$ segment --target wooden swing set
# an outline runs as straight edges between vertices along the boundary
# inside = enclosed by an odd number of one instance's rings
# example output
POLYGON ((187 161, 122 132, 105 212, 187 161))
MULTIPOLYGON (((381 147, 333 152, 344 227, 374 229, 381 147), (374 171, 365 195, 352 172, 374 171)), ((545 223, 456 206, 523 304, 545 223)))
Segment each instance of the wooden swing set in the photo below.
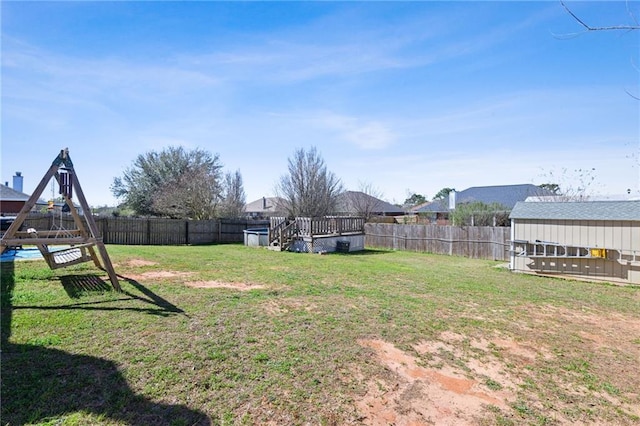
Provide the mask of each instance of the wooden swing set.
POLYGON ((106 271, 115 290, 121 291, 118 279, 111 262, 102 239, 99 235, 98 229, 77 177, 67 148, 61 151, 15 219, 0 240, 0 253, 10 246, 36 245, 50 269, 58 269, 85 262, 93 261, 96 267, 106 271), (73 218, 76 229, 64 229, 61 222, 57 229, 43 230, 38 230, 30 228, 25 231, 20 230, 23 223, 45 189, 51 178, 55 178, 60 188, 60 194, 64 201, 63 211, 69 212, 73 218), (72 202, 72 197, 74 189, 84 215, 85 224, 82 217, 72 202), (59 248, 52 248, 51 244, 66 245, 71 247, 59 248), (96 247, 100 257, 96 254, 96 247))

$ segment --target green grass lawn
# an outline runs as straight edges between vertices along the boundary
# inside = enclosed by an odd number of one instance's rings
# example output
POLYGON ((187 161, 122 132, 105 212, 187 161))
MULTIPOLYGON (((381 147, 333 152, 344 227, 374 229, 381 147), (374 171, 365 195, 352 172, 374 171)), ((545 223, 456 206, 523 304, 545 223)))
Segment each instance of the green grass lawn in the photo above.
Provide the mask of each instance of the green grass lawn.
POLYGON ((320 255, 277 252, 235 245, 182 247, 107 246, 124 292, 112 292, 107 275, 89 263, 51 272, 43 261, 26 261, 2 265, 2 424, 127 424, 140 425, 169 424, 381 424, 383 418, 397 423, 435 424, 456 418, 466 424, 639 424, 640 415, 640 289, 514 274, 492 262, 418 253, 367 250, 363 253, 320 255), (465 412, 454 408, 463 402, 472 404, 465 412))

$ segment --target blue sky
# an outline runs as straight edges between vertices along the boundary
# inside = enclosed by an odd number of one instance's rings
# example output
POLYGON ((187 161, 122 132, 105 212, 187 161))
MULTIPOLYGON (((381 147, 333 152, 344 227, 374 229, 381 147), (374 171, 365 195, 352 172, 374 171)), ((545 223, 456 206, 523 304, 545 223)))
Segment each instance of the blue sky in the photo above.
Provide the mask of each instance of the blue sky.
MULTIPOLYGON (((176 145, 218 153, 226 171, 241 170, 248 202, 274 193, 274 186, 286 169, 287 159, 298 148, 317 147, 328 166, 349 189, 356 190, 364 183, 376 187, 387 201, 402 202, 411 192, 433 197, 440 188, 547 182, 552 174, 560 184, 577 185, 573 169, 595 169, 592 192, 601 194, 640 193, 640 102, 627 93, 640 97, 640 32, 584 32, 557 2, 421 2, 2 2, 2 182, 10 181, 15 171, 23 172, 25 193, 33 191, 59 150, 67 146, 90 205, 116 205, 109 186, 139 154, 176 145)), ((574 12, 591 25, 633 24, 627 7, 640 16, 638 2, 566 2, 574 12)))

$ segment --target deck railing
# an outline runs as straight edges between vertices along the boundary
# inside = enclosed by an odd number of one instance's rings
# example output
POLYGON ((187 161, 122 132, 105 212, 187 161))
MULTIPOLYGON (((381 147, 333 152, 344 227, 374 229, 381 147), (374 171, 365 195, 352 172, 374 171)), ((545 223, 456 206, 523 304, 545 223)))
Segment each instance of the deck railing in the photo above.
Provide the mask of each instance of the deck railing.
POLYGON ((295 227, 297 231, 297 235, 301 237, 312 237, 324 235, 338 235, 360 233, 364 233, 364 227, 365 219, 358 217, 325 217, 321 218, 299 217, 288 221, 284 218, 279 217, 275 218, 271 218, 271 229, 274 233, 287 224, 295 223, 295 227))
POLYGON ((339 235, 357 233, 364 233, 365 218, 349 217, 325 217, 323 218, 297 218, 296 220, 298 224, 300 235, 309 237, 313 237, 321 235, 339 235))

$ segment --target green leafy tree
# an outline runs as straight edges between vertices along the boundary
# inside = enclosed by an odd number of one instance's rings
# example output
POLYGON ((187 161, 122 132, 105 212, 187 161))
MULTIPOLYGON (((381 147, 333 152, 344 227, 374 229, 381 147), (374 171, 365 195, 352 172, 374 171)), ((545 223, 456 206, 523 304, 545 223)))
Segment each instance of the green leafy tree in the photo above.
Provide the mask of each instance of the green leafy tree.
POLYGON ((538 185, 539 188, 549 191, 555 195, 561 194, 560 193, 560 187, 558 184, 554 183, 546 183, 538 185))
POLYGON ((288 160, 288 173, 282 176, 276 186, 275 192, 284 202, 279 208, 286 212, 289 216, 320 217, 334 213, 338 204, 338 197, 343 191, 342 183, 335 174, 327 170, 324 160, 314 146, 308 150, 298 149, 288 160))
POLYGON ((404 209, 405 208, 410 208, 426 202, 427 200, 425 196, 420 194, 413 193, 407 198, 406 198, 403 204, 404 209))
POLYGON ((221 198, 221 190, 218 178, 211 175, 205 167, 199 167, 184 173, 173 182, 166 183, 154 196, 152 208, 156 215, 166 216, 171 218, 204 220, 213 218, 216 214, 217 207, 221 198))
POLYGON ((433 198, 434 202, 436 200, 442 200, 446 199, 450 192, 455 191, 455 188, 453 188, 445 187, 438 191, 433 198))
POLYGON ((221 164, 217 154, 213 155, 207 151, 200 149, 188 151, 181 147, 170 147, 158 152, 152 151, 139 155, 130 167, 126 169, 121 177, 116 177, 111 187, 113 195, 123 200, 123 206, 132 209, 137 215, 151 215, 178 218, 207 219, 214 217, 216 207, 221 197, 221 164))
POLYGON ((449 213, 449 218, 452 225, 459 226, 508 226, 509 222, 508 218, 509 212, 506 207, 498 203, 493 203, 489 204, 481 202, 466 203, 458 204, 455 209, 449 213))

